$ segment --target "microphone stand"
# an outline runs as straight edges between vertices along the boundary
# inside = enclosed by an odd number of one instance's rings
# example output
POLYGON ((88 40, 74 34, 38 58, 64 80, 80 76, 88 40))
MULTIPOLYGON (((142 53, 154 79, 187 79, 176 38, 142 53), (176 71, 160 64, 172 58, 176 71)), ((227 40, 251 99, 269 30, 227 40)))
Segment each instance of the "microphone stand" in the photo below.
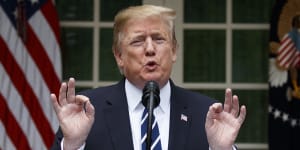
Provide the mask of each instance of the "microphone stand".
POLYGON ((148 117, 147 132, 146 146, 146 150, 151 150, 152 136, 152 124, 154 120, 153 119, 153 112, 154 108, 153 105, 154 107, 153 102, 154 104, 153 100, 153 96, 154 98, 152 91, 150 94, 149 101, 147 107, 148 113, 148 117))
POLYGON ((143 94, 142 101, 143 104, 148 111, 148 118, 147 131, 146 146, 146 150, 151 150, 152 140, 152 124, 154 120, 153 117, 153 112, 154 108, 158 106, 160 102, 159 92, 160 92, 159 86, 158 86, 156 82, 152 81, 148 81, 150 82, 147 82, 143 90, 143 94))

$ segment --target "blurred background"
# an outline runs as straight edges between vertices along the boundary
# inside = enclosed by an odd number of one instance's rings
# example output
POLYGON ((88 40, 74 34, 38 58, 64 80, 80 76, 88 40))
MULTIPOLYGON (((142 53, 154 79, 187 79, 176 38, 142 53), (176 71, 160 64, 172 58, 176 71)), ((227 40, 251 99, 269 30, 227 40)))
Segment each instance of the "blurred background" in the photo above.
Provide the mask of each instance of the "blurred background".
MULTIPOLYGON (((279 68, 275 61, 283 38, 297 23, 295 16, 300 15, 300 0, 294 0, 75 0, 56 0, 54 6, 50 0, 0 0, 0 107, 0 150, 14 149, 46 149, 50 146, 58 124, 50 103, 48 96, 53 91, 57 92, 60 81, 67 81, 71 76, 76 79, 77 92, 87 89, 114 84, 122 78, 114 59, 111 48, 112 44, 113 18, 118 11, 131 5, 152 4, 165 6, 175 9, 177 13, 175 23, 176 35, 179 45, 177 61, 173 68, 172 79, 176 84, 187 89, 202 93, 223 102, 225 89, 228 87, 233 89, 234 94, 239 95, 240 103, 247 106, 247 116, 236 142, 239 150, 295 150, 300 149, 298 142, 300 135, 300 90, 297 92, 298 86, 298 68, 294 66, 294 72, 290 73, 289 68, 279 68), (37 18, 42 13, 50 25, 51 31, 55 31, 57 39, 46 37, 44 41, 37 37, 36 42, 29 38, 34 33, 42 37, 50 29, 36 30, 34 26, 40 28, 48 23, 41 23, 37 18), (32 46, 39 42, 45 45, 53 40, 59 46, 52 46, 51 50, 56 49, 53 55, 48 52, 50 65, 43 66, 48 59, 46 54, 42 54, 38 51, 30 50, 32 46), (23 42, 30 54, 29 59, 25 58, 26 51, 19 55, 18 44, 10 46, 13 36, 16 32, 21 40, 15 43, 23 42), (15 74, 22 74, 22 68, 24 73, 24 82, 33 88, 32 95, 26 94, 28 87, 22 86, 15 74), (45 124, 38 124, 41 116, 34 119, 38 111, 45 114, 45 124), (26 65, 32 59, 37 65, 39 71, 35 71, 26 65), (25 16, 31 13, 23 3, 30 4, 30 9, 41 10, 40 12, 25 16), (21 105, 17 107, 14 101, 19 98, 13 95, 19 95, 25 106, 21 105), (28 96, 37 95, 36 101, 31 108, 32 98, 28 96), (6 19, 14 20, 14 15, 18 17, 10 25, 6 19), (49 71, 52 62, 55 71, 49 71), (14 30, 8 30, 6 26, 12 26, 14 30), (45 79, 56 74, 56 78, 45 79), (28 19, 28 24, 22 24, 28 19), (14 71, 19 69, 20 65, 20 73, 14 71), (35 83, 38 79, 41 84, 35 83), (54 18, 56 12, 58 18, 54 18), (291 75, 297 78, 291 79, 291 75)), ((300 46, 299 30, 297 34, 292 37, 291 47, 297 50, 300 46)), ((297 26, 300 30, 300 18, 297 26)), ((34 45, 32 49, 39 49, 34 45)))

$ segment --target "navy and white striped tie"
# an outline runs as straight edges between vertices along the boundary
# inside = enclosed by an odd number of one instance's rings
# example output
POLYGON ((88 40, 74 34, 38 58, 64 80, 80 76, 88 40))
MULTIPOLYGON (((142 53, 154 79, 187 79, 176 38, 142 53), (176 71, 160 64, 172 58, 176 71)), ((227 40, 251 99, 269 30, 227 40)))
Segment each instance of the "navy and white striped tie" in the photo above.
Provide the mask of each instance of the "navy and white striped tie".
MULTIPOLYGON (((151 150, 162 150, 161 145, 159 130, 157 122, 153 114, 153 121, 154 119, 152 126, 152 135, 151 150)), ((142 150, 146 150, 146 146, 147 132, 148 116, 148 112, 145 108, 142 116, 141 127, 141 136, 142 150)))

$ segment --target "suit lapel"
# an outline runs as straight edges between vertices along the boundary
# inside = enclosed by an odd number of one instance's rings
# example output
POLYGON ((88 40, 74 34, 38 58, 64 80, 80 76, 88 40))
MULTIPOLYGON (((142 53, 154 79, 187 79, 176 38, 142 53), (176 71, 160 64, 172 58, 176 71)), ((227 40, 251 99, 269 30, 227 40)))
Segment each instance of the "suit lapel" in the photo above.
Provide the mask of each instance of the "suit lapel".
POLYGON ((180 94, 177 87, 171 82, 171 105, 170 120, 169 139, 169 144, 168 149, 171 150, 180 150, 185 149, 186 142, 189 129, 191 121, 191 117, 189 111, 187 101, 185 97, 181 95, 180 94))
POLYGON ((122 80, 117 86, 116 92, 117 91, 121 91, 117 93, 108 98, 106 102, 107 106, 105 110, 104 111, 105 119, 105 123, 106 123, 110 133, 114 147, 115 150, 133 149, 133 144, 129 117, 128 106, 126 98, 124 80, 122 80))
MULTIPOLYGON (((115 150, 120 150, 129 149, 133 150, 133 146, 132 135, 131 131, 129 114, 128 110, 128 106, 126 98, 124 80, 123 80, 117 84, 116 90, 120 92, 110 96, 106 101, 106 107, 104 111, 105 118, 105 122, 109 130, 114 147, 115 150)), ((171 104, 169 136, 169 140, 168 149, 171 150, 181 150, 186 148, 187 135, 190 127, 191 119, 187 102, 185 96, 181 95, 178 88, 171 82, 171 104)))

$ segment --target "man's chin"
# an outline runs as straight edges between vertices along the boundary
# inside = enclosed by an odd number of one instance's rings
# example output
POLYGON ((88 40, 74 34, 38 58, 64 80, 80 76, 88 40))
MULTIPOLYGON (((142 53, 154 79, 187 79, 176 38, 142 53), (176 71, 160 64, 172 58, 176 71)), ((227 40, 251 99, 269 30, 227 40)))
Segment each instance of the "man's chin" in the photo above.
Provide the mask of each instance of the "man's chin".
POLYGON ((159 74, 155 75, 150 75, 152 76, 149 75, 144 77, 143 79, 145 82, 149 81, 153 81, 157 82, 160 86, 162 86, 167 82, 168 78, 164 79, 162 75, 157 75, 159 74))
POLYGON ((159 82, 160 78, 161 80, 161 75, 160 75, 157 73, 151 73, 149 74, 145 74, 147 75, 143 76, 143 79, 146 81, 154 81, 159 82))

